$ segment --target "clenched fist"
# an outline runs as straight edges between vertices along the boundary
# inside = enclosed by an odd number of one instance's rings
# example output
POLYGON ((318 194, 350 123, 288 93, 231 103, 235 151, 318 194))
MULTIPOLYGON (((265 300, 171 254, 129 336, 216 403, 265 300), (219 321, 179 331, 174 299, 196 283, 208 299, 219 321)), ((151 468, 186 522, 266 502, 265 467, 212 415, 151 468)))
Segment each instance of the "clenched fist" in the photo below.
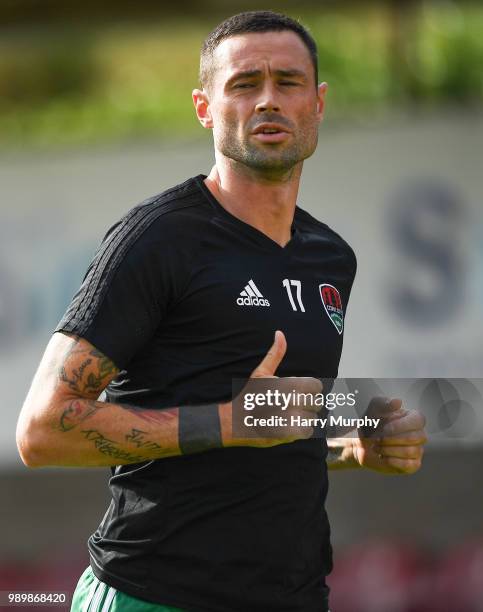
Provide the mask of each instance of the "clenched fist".
POLYGON ((353 451, 356 462, 362 466, 385 474, 411 474, 417 471, 421 466, 423 454, 423 446, 428 441, 424 430, 425 418, 420 412, 403 408, 401 399, 373 398, 365 414, 370 417, 381 418, 381 423, 376 431, 367 436, 363 430, 359 429, 359 438, 353 441, 353 451))

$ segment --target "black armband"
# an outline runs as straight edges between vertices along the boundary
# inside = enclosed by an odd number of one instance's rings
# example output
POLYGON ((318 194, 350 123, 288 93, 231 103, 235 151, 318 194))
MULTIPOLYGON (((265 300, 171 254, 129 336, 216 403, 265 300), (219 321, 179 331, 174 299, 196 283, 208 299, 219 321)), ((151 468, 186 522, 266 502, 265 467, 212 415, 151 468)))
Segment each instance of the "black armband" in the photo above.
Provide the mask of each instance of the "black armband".
POLYGON ((178 430, 178 434, 179 446, 182 454, 191 454, 208 450, 222 447, 221 427, 217 403, 212 405, 192 406, 179 407, 178 412, 179 417, 178 430))

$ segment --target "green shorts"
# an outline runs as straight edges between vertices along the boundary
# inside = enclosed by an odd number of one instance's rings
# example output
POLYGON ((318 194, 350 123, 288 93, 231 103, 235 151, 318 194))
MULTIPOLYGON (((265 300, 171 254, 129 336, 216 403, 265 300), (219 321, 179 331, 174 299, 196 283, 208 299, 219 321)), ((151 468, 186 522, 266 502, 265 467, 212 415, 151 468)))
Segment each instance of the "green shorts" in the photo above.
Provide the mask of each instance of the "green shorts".
POLYGON ((183 612, 181 609, 170 606, 160 605, 136 598, 126 594, 100 581, 94 574, 90 566, 88 566, 81 576, 74 592, 71 607, 71 612, 183 612))

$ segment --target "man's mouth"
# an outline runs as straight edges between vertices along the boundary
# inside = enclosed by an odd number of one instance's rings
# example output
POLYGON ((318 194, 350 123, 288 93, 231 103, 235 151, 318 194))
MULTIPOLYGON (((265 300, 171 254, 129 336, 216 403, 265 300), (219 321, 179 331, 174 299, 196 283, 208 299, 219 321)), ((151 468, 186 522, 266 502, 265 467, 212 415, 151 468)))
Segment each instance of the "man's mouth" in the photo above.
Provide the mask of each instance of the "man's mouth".
POLYGON ((287 130, 283 126, 275 124, 259 124, 252 133, 257 139, 263 142, 272 143, 276 143, 281 142, 287 138, 289 134, 287 130))
POLYGON ((254 134, 260 134, 258 133, 269 134, 278 133, 282 132, 287 133, 287 130, 282 126, 278 124, 270 123, 264 123, 257 126, 253 131, 254 134))

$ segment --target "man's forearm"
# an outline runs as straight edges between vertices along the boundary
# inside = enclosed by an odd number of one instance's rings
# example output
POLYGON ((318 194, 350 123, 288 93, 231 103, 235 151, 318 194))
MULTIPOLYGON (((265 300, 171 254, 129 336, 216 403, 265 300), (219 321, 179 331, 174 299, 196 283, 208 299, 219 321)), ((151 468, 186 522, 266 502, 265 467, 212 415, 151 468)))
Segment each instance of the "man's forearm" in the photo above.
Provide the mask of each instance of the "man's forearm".
POLYGON ((175 407, 163 409, 150 409, 98 401, 100 393, 120 372, 112 361, 87 341, 72 334, 55 333, 49 342, 19 416, 17 427, 17 444, 24 464, 32 467, 49 466, 106 466, 133 463, 207 450, 232 443, 229 434, 231 403, 189 407, 175 407))
POLYGON ((223 404, 192 407, 180 407, 157 410, 140 408, 85 399, 73 399, 60 407, 57 418, 46 424, 38 431, 34 466, 107 466, 134 463, 202 451, 222 446, 219 412, 223 404), (196 425, 193 415, 197 414, 196 425))
POLYGON ((327 465, 328 469, 333 470, 355 468, 361 468, 355 457, 353 447, 353 440, 350 438, 329 438, 327 441, 328 448, 327 461, 327 465))

